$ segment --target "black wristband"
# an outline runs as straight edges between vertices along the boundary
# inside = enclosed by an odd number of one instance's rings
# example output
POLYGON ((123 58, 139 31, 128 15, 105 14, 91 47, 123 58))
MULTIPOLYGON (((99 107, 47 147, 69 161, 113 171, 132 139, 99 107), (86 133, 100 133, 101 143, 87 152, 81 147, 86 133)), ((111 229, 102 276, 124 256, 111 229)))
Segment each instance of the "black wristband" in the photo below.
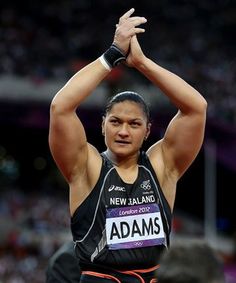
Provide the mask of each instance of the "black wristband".
POLYGON ((116 45, 112 44, 108 50, 107 49, 103 55, 105 60, 111 68, 113 68, 117 66, 117 65, 121 63, 121 61, 125 61, 126 60, 126 56, 125 55, 116 45))

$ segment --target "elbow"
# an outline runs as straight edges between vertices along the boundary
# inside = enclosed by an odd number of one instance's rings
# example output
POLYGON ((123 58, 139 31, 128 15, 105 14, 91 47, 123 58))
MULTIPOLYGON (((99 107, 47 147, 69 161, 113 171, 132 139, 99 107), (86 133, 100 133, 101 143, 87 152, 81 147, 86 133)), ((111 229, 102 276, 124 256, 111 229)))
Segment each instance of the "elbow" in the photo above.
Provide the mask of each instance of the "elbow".
POLYGON ((208 104, 205 98, 203 97, 201 97, 201 102, 199 104, 199 108, 201 113, 206 113, 207 111, 208 104))
POLYGON ((200 96, 198 96, 196 101, 192 104, 194 108, 193 107, 194 112, 195 112, 201 115, 206 115, 207 109, 207 102, 205 98, 200 94, 198 95, 200 96))
POLYGON ((50 114, 54 114, 52 115, 63 113, 64 110, 63 107, 62 103, 58 103, 58 100, 54 97, 50 105, 50 114))
POLYGON ((194 116, 198 119, 200 119, 197 121, 201 121, 201 122, 204 126, 206 122, 207 112, 207 102, 204 97, 200 97, 200 101, 198 103, 196 108, 195 109, 195 114, 194 116))
POLYGON ((57 96, 55 96, 51 102, 50 107, 50 114, 53 115, 58 115, 65 114, 69 112, 71 112, 75 109, 71 109, 69 105, 68 106, 68 102, 61 98, 57 96))
POLYGON ((196 98, 198 99, 194 99, 189 103, 188 103, 187 107, 182 109, 181 110, 182 113, 188 115, 194 115, 200 116, 205 118, 206 117, 207 109, 207 102, 205 98, 202 96, 200 95, 196 98))

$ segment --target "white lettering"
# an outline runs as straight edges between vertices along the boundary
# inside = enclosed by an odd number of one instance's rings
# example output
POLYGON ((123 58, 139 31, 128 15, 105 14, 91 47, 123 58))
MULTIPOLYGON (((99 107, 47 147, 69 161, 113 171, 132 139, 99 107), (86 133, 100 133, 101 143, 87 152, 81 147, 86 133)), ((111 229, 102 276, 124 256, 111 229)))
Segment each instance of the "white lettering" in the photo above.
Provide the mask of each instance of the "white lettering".
POLYGON ((153 195, 150 195, 146 196, 142 196, 141 200, 140 198, 128 198, 128 205, 137 205, 145 203, 154 203, 155 201, 155 199, 153 195))
POLYGON ((121 216, 124 215, 128 215, 137 214, 138 212, 138 210, 136 209, 130 209, 126 211, 123 210, 119 211, 119 215, 121 216))
POLYGON ((110 205, 126 205, 127 200, 124 198, 110 198, 110 205))
POLYGON ((121 192, 125 192, 125 187, 115 186, 116 185, 111 185, 108 190, 108 192, 115 191, 121 192))

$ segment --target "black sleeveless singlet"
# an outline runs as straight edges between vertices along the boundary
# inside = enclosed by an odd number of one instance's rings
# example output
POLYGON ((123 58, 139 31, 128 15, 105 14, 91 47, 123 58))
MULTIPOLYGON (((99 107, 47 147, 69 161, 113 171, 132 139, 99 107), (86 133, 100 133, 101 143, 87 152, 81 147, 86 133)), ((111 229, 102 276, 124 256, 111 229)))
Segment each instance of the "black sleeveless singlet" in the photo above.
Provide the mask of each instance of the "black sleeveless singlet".
POLYGON ((78 208, 71 219, 71 229, 75 246, 76 253, 79 258, 82 270, 91 270, 110 269, 123 270, 145 268, 149 268, 157 264, 162 251, 168 247, 171 227, 171 211, 161 189, 155 173, 149 160, 145 152, 141 152, 138 162, 139 169, 137 180, 132 184, 127 184, 121 179, 112 163, 107 158, 104 153, 101 154, 103 161, 99 179, 91 193, 78 208))

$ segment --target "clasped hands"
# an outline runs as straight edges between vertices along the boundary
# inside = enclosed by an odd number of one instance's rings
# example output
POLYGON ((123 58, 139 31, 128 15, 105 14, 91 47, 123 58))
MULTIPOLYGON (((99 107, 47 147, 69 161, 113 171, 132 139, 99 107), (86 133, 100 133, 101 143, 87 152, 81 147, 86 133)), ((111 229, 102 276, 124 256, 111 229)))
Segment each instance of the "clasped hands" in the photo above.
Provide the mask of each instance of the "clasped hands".
POLYGON ((127 65, 131 67, 135 67, 141 61, 144 56, 143 52, 138 42, 136 34, 145 33, 145 29, 138 26, 147 22, 147 19, 144 17, 136 16, 132 16, 135 10, 136 9, 132 8, 120 17, 119 20, 118 24, 116 24, 116 29, 114 37, 113 42, 116 46, 122 50, 127 57, 126 62, 127 65))

